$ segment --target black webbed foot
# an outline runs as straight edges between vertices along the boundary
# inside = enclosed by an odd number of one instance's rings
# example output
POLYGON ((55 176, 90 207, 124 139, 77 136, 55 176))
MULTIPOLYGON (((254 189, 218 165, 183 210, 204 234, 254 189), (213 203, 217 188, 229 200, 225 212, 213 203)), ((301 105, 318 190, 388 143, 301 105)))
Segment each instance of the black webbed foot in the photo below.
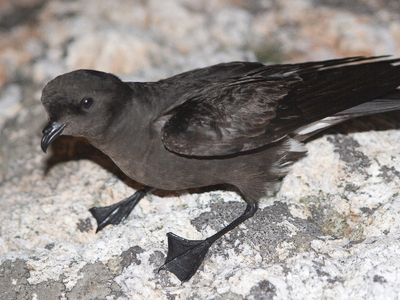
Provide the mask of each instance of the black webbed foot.
POLYGON ((146 194, 146 190, 143 189, 136 192, 129 197, 115 204, 109 206, 101 207, 94 207, 89 210, 93 216, 96 220, 98 225, 96 232, 97 233, 105 227, 110 224, 116 225, 120 223, 127 218, 136 205, 146 194))
POLYGON ((181 281, 182 283, 187 281, 195 274, 197 270, 200 266, 209 248, 213 244, 208 239, 204 240, 189 240, 176 235, 172 232, 167 233, 168 239, 168 252, 166 260, 164 264, 158 270, 166 270, 171 272, 177 276, 181 281))
POLYGON ((196 272, 200 266, 208 250, 213 243, 225 234, 233 229, 255 214, 258 208, 257 203, 248 203, 245 212, 232 222, 215 234, 204 240, 187 240, 172 233, 168 233, 168 254, 165 263, 158 270, 166 270, 171 272, 177 276, 181 281, 182 283, 188 281, 196 272))

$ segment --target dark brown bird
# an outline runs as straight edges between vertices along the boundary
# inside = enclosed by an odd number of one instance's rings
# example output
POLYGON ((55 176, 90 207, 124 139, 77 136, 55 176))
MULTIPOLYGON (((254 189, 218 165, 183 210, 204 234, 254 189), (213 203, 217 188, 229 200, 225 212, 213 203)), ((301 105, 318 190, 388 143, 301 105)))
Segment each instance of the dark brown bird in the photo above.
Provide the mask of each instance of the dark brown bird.
POLYGON ((306 154, 301 141, 332 125, 354 117, 400 109, 400 74, 399 59, 353 57, 343 59, 295 64, 264 65, 260 63, 242 62, 225 63, 184 73, 156 82, 123 82, 114 75, 92 70, 79 70, 59 76, 47 84, 43 90, 42 101, 51 122, 43 131, 42 148, 45 152, 52 140, 61 134, 83 137, 110 157, 127 176, 149 187, 114 205, 90 210, 97 221, 99 230, 110 224, 118 224, 127 217, 137 203, 147 192, 155 189, 174 190, 221 184, 231 184, 238 188, 247 204, 245 212, 225 228, 203 241, 187 240, 172 233, 168 234, 168 253, 165 264, 160 268, 173 272, 182 282, 188 280, 195 274, 210 246, 223 235, 255 214, 259 200, 281 178, 287 174, 289 166, 306 154))

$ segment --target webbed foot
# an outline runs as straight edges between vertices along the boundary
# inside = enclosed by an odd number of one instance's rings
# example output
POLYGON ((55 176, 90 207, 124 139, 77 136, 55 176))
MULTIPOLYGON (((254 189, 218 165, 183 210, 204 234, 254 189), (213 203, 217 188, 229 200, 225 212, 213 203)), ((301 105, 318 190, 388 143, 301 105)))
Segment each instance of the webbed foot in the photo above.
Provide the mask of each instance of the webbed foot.
POLYGON ((232 222, 215 234, 204 240, 189 240, 176 235, 172 233, 167 233, 168 239, 168 254, 165 263, 158 270, 166 270, 171 272, 177 276, 182 282, 182 283, 188 281, 196 272, 200 266, 207 252, 211 245, 225 234, 233 229, 255 214, 258 208, 257 203, 248 203, 245 212, 232 222))
POLYGON ((129 197, 115 204, 109 206, 101 207, 95 207, 88 209, 96 220, 98 225, 96 232, 97 233, 105 227, 110 224, 116 225, 120 223, 127 218, 136 205, 146 194, 146 190, 143 189, 136 192, 129 197))
POLYGON ((170 232, 171 233, 167 233, 168 239, 168 252, 166 260, 164 264, 158 270, 166 270, 171 272, 177 276, 182 282, 182 283, 188 281, 196 272, 200 266, 209 248, 213 244, 208 239, 202 240, 189 240, 176 235, 170 232))

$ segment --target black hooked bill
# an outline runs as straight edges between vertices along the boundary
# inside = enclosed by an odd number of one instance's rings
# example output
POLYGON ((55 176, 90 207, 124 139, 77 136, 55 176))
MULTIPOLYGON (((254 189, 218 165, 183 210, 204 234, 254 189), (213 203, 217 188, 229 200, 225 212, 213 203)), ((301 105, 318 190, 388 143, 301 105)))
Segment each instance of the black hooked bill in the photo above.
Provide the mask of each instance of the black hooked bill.
POLYGON ((52 121, 50 121, 46 127, 42 130, 43 136, 41 142, 41 146, 42 150, 46 153, 48 147, 55 138, 61 134, 64 129, 66 125, 67 124, 58 124, 52 121))

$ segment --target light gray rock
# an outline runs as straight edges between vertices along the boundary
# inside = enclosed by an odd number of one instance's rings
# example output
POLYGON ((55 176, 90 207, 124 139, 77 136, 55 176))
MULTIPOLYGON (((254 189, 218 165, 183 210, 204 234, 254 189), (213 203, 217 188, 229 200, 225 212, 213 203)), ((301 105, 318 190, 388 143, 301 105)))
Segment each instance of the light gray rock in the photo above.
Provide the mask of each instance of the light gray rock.
POLYGON ((21 87, 15 84, 12 84, 2 90, 2 92, 0 95, 0 129, 6 120, 16 116, 19 111, 22 107, 21 103, 21 87))

